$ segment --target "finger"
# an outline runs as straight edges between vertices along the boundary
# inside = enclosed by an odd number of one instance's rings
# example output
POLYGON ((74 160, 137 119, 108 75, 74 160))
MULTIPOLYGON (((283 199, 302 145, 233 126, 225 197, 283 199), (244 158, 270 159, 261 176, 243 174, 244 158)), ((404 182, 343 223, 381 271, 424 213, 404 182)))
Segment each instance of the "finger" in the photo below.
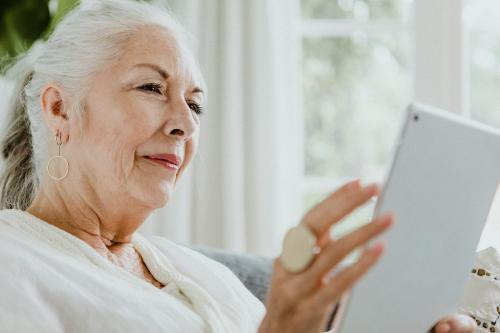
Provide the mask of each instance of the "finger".
POLYGON ((350 253, 356 248, 364 244, 388 229, 394 224, 394 217, 391 213, 377 218, 370 223, 354 231, 340 239, 334 242, 330 242, 320 253, 313 262, 310 268, 303 273, 303 276, 299 277, 304 281, 300 282, 304 289, 311 288, 317 285, 318 280, 322 279, 324 275, 331 271, 336 265, 342 261, 344 257, 350 253))
POLYGON ((364 253, 358 261, 349 267, 344 269, 334 277, 314 294, 314 302, 321 308, 328 306, 338 301, 342 294, 352 288, 352 287, 379 259, 383 252, 384 248, 383 243, 378 243, 364 253))
POLYGON ((324 233, 329 230, 331 225, 339 221, 354 210, 356 208, 365 203, 371 198, 379 193, 379 186, 376 184, 372 184, 362 188, 358 180, 346 184, 338 190, 314 207, 304 216, 303 223, 307 224, 317 236, 317 237, 321 239, 324 233))
POLYGON ((437 333, 470 333, 474 332, 474 328, 476 327, 476 323, 471 317, 464 315, 455 314, 444 318, 435 326, 434 331, 437 333))
POLYGON ((449 323, 445 322, 441 322, 435 327, 434 332, 439 333, 450 333, 451 327, 449 323))

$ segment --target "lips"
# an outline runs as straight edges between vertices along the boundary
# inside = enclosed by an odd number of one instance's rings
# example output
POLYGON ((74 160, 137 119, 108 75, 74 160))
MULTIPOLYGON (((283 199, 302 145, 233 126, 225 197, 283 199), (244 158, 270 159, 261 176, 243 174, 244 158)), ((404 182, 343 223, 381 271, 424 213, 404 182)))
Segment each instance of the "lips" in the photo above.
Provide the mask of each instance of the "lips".
POLYGON ((154 155, 150 155, 144 156, 144 157, 149 159, 168 168, 176 170, 178 170, 180 166, 181 162, 181 160, 177 155, 173 154, 152 154, 154 155))

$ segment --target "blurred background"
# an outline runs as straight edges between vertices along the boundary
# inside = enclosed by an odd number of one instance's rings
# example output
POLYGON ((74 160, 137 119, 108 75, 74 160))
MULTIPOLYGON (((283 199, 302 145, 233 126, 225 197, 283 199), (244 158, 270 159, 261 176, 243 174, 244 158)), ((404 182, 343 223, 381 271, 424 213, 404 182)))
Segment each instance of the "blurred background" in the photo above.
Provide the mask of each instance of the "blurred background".
MULTIPOLYGON (((170 0, 164 0, 190 33, 192 46, 203 68, 209 89, 207 112, 203 119, 200 152, 191 169, 179 186, 177 194, 165 208, 154 213, 143 227, 142 232, 160 234, 180 242, 217 246, 231 250, 272 256, 279 255, 282 238, 287 229, 298 222, 305 211, 347 180, 360 177, 364 182, 383 181, 396 135, 407 105, 413 100, 431 104, 500 128, 500 2, 496 0, 170 0)), ((5 61, 26 49, 36 40, 45 38, 61 16, 79 2, 75 0, 1 0, 0 55, 5 61)), ((372 205, 367 205, 333 230, 337 236, 367 221, 372 205)), ((500 229, 495 222, 500 213, 492 213, 480 246, 500 244, 500 229)), ((0 108, 7 99, 10 83, 0 79, 0 108)))

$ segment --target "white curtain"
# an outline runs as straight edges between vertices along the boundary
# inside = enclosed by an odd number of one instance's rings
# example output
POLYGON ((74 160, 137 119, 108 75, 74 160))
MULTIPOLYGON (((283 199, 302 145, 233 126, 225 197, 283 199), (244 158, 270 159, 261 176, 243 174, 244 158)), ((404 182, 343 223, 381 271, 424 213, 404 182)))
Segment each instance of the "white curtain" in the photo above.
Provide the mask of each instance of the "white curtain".
POLYGON ((142 228, 142 232, 158 234, 179 242, 220 247, 233 251, 275 256, 279 254, 283 235, 289 227, 301 219, 301 165, 303 150, 301 143, 300 120, 295 109, 300 101, 297 97, 297 72, 300 65, 294 55, 297 40, 293 24, 293 0, 170 0, 170 7, 194 38, 194 48, 203 69, 208 87, 208 103, 201 124, 200 151, 189 172, 179 185, 173 198, 164 209, 158 210, 142 228))

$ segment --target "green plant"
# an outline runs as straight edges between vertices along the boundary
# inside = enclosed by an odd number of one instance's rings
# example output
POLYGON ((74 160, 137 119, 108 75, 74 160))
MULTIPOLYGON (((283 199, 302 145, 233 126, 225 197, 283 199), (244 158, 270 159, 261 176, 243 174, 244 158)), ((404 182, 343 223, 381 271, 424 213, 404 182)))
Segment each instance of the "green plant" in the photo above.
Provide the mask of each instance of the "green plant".
POLYGON ((11 58, 26 50, 38 39, 45 39, 56 24, 64 14, 78 3, 78 0, 2 0, 0 3, 0 59, 11 58), (54 10, 50 10, 51 5, 55 5, 54 10))

